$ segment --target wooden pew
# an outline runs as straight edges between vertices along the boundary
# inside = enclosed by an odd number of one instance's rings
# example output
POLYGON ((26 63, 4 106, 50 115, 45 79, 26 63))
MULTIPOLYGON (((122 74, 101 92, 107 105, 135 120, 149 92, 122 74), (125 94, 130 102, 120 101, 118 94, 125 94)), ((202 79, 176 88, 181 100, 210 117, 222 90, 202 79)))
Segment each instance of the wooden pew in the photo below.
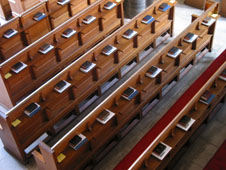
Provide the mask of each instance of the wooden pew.
POLYGON ((3 20, 7 20, 6 21, 11 19, 12 17, 12 13, 8 0, 2 0, 0 3, 0 16, 3 20))
MULTIPOLYGON (((93 1, 92 2, 89 0, 80 2, 79 5, 77 0, 70 1, 70 2, 64 5, 60 5, 56 0, 52 0, 48 1, 44 1, 36 3, 30 8, 18 14, 15 14, 16 18, 19 17, 19 24, 17 29, 10 25, 11 22, 5 24, 4 27, 10 27, 7 29, 14 29, 20 33, 21 40, 17 40, 27 46, 42 37, 49 32, 62 24, 70 18, 76 20, 76 16, 88 7, 90 6, 94 6, 102 2, 107 2, 103 0, 93 1), (36 16, 41 15, 38 17, 36 16)), ((8 49, 5 52, 4 50, 0 52, 0 58, 1 56, 0 63, 1 63, 14 55, 22 49, 17 47, 12 50, 8 49)), ((9 39, 3 38, 4 40, 3 45, 0 41, 0 47, 4 49, 4 43, 6 42, 13 46, 14 44, 13 39, 9 39)), ((121 9, 117 11, 117 18, 123 18, 123 10, 122 6, 121 9)), ((5 31, 4 28, 0 27, 0 31, 5 31)), ((25 0, 24 3, 32 3, 25 0)), ((121 4, 124 2, 120 1, 120 2, 116 4, 121 4)))
MULTIPOLYGON (((160 21, 165 23, 164 29, 158 29, 154 32, 150 25, 142 24, 139 22, 148 14, 153 13, 154 9, 158 7, 164 0, 156 2, 141 14, 136 17, 128 23, 112 34, 102 42, 75 61, 54 77, 14 107, 7 113, 1 116, 1 123, 4 130, 0 132, 0 135, 6 148, 21 161, 25 161, 28 154, 26 154, 24 150, 42 135, 43 133, 48 132, 53 134, 59 131, 53 127, 61 120, 72 113, 75 116, 80 114, 89 103, 85 101, 89 99, 94 100, 95 96, 102 95, 107 88, 103 88, 103 85, 110 81, 113 85, 114 81, 114 77, 122 77, 120 72, 121 68, 135 58, 139 52, 146 48, 155 42, 162 33, 167 32, 172 33, 171 28, 172 28, 173 18, 169 11, 163 12, 158 11, 153 15, 157 20, 166 14, 169 17, 164 17, 165 19, 160 21), (148 39, 143 36, 145 39, 140 38, 138 43, 136 36, 129 40, 122 37, 122 34, 130 28, 137 31, 138 35, 149 28, 148 39), (33 102, 38 103, 41 108, 34 116, 28 117, 24 114, 24 110, 33 102), (72 85, 65 90, 63 93, 57 93, 54 89, 57 83, 58 83, 63 79, 72 85), (90 72, 86 73, 80 71, 80 66, 87 61, 95 63, 96 65, 90 72), (108 56, 102 54, 102 49, 111 44, 119 49, 108 56), (6 143, 9 139, 13 143, 6 143), (130 52, 126 51, 129 46, 130 48, 130 52)), ((157 28, 162 24, 154 25, 153 21, 152 27, 157 28)), ((174 2, 169 10, 174 10, 175 3, 174 2)))
POLYGON ((1 26, 0 29, 0 62, 1 62, 8 59, 9 58, 17 52, 25 47, 25 45, 22 38, 22 29, 20 26, 20 22, 18 17, 15 17, 6 24, 1 26), (9 29, 14 30, 10 36, 8 33, 9 29))
MULTIPOLYGON (((3 103, 9 108, 10 108, 14 105, 20 100, 37 88, 55 74, 61 70, 67 65, 76 59, 84 53, 90 48, 103 39, 109 34, 113 32, 123 24, 123 18, 122 2, 118 3, 112 10, 103 10, 102 12, 98 12, 100 7, 103 8, 103 5, 109 1, 106 0, 102 0, 97 3, 89 7, 84 11, 75 16, 56 29, 47 34, 42 38, 21 51, 0 65, 1 74, 2 80, 1 86, 6 88, 5 95, 1 95, 1 101, 9 100, 10 102, 7 104, 3 103), (10 70, 17 62, 22 62, 28 66, 25 69, 18 73, 14 73, 10 70), (82 21, 85 17, 92 13, 97 17, 96 21, 88 25, 82 23, 82 21), (49 52, 45 54, 40 53, 40 48, 45 44, 49 44, 53 49, 49 52), (67 38, 62 36, 67 29, 72 29, 74 32, 74 34, 67 38), (105 17, 105 21, 104 19, 103 23, 99 21, 105 17)), ((30 23, 28 19, 24 20, 29 24, 30 23)))
POLYGON ((129 126, 138 118, 136 117, 142 118, 148 103, 151 104, 154 99, 159 99, 162 97, 167 85, 171 82, 178 79, 181 75, 181 71, 190 63, 196 60, 196 54, 200 52, 200 51, 211 43, 210 37, 205 40, 205 37, 213 36, 208 34, 203 35, 203 29, 209 30, 209 27, 204 27, 200 24, 203 19, 206 18, 216 5, 215 4, 194 21, 190 26, 158 53, 152 57, 137 71, 127 80, 90 112, 88 113, 86 117, 77 124, 52 145, 48 145, 48 143, 42 142, 39 144, 40 152, 36 150, 33 153, 34 156, 39 168, 44 169, 80 169, 85 168, 87 164, 98 161, 96 159, 104 148, 111 144, 112 139, 121 136, 126 132, 122 130, 129 126), (171 59, 166 55, 170 49, 175 46, 182 48, 186 46, 189 50, 184 49, 184 54, 180 56, 181 58, 177 65, 176 59, 171 59), (203 37, 197 40, 197 46, 183 42, 181 45, 181 43, 188 32, 196 32, 196 34, 203 37), (74 150, 69 143, 75 136, 81 134, 86 137, 84 144, 74 150), (97 119, 104 110, 109 110, 112 116, 106 123, 100 123, 97 119), (153 78, 147 77, 147 72, 152 66, 157 66, 161 71, 153 78), (125 100, 122 96, 129 86, 136 90, 131 96, 134 96, 129 100, 125 100), (201 30, 196 30, 200 26, 201 30), (199 46, 203 44, 202 48, 199 46))
POLYGON ((226 85, 226 81, 219 78, 221 73, 226 70, 226 51, 224 51, 207 69, 176 102, 166 113, 155 125, 140 141, 114 169, 116 170, 118 169, 122 170, 127 169, 165 169, 174 157, 192 136, 195 131, 203 124, 203 122, 213 116, 213 110, 217 107, 218 103, 225 103, 226 85), (154 156, 154 151, 156 147, 161 142, 171 147, 170 151, 164 156, 160 159, 154 156), (215 96, 210 103, 206 104, 201 102, 202 96, 206 91, 206 90, 210 91, 215 96), (188 123, 187 128, 179 126, 180 125, 180 121, 185 115, 191 118, 188 123), (144 146, 140 150, 138 149, 141 145, 144 146))
POLYGON ((14 14, 14 15, 18 15, 19 13, 19 15, 24 12, 28 10, 34 6, 41 2, 41 0, 9 0, 9 3, 12 10, 14 14))
POLYGON ((50 23, 49 20, 48 15, 48 11, 46 7, 46 2, 41 2, 36 5, 28 10, 27 10, 20 15, 20 22, 23 28, 24 41, 26 42, 26 45, 28 45, 37 40, 46 34, 51 31, 50 23), (38 14, 42 15, 39 17, 37 17, 38 14))

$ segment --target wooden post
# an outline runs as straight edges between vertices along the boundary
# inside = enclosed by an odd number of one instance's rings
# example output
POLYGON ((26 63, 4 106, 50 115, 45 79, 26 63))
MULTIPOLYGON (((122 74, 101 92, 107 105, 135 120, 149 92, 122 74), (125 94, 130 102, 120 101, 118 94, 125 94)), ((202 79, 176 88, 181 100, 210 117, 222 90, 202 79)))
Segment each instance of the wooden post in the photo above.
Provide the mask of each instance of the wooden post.
POLYGON ((0 3, 0 17, 4 19, 4 20, 8 20, 12 18, 12 12, 10 7, 9 2, 8 0, 1 0, 0 3))

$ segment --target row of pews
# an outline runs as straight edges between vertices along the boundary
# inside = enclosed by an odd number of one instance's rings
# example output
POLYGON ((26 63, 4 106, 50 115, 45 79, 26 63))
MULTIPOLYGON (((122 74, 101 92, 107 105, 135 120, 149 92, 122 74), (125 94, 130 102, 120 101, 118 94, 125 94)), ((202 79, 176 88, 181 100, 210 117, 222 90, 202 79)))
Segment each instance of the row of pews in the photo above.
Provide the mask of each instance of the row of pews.
MULTIPOLYGON (((44 141, 39 144, 39 150, 32 151, 39 169, 63 169, 82 169, 93 166, 97 162, 100 155, 111 145, 113 140, 119 139, 126 134, 128 130, 134 122, 143 117, 148 112, 155 101, 161 99, 169 89, 174 81, 177 81, 185 75, 191 67, 189 66, 196 63, 204 55, 211 50, 213 37, 213 31, 215 28, 216 20, 207 26, 203 24, 203 20, 208 16, 216 12, 218 7, 218 3, 209 2, 209 8, 200 16, 193 16, 193 22, 179 35, 173 40, 163 49, 155 55, 153 56, 144 64, 131 76, 90 112, 78 123, 68 131, 63 134, 54 144, 44 141), (180 53, 175 56, 169 56, 169 51, 174 47, 181 49, 180 53), (186 42, 187 36, 190 33, 196 35, 192 42, 186 42), (155 68, 156 72, 152 73, 153 67, 155 68)), ((124 163, 118 168, 122 169, 124 163)), ((140 168, 131 168, 135 170, 140 168)))
MULTIPOLYGON (((13 56, 26 47, 31 48, 31 44, 42 37, 48 34, 46 38, 52 36, 55 38, 54 43, 58 43, 59 35, 61 38, 62 29, 66 29, 65 27, 69 26, 77 32, 76 37, 80 39, 79 44, 80 46, 86 43, 87 39, 86 37, 91 30, 92 26, 96 32, 90 34, 97 34, 98 31, 104 38, 104 31, 106 35, 115 29, 109 31, 110 27, 115 27, 119 26, 123 24, 123 10, 122 5, 123 1, 116 2, 112 1, 117 6, 110 9, 110 8, 104 6, 108 1, 104 0, 88 1, 80 0, 79 2, 74 0, 66 3, 65 5, 59 5, 57 0, 52 0, 50 1, 44 1, 37 4, 33 7, 16 16, 6 24, 0 27, 1 32, 0 37, 0 61, 1 63, 5 61, 13 56), (85 22, 86 18, 88 20, 90 15, 96 18, 90 22, 85 22), (68 7, 73 7, 73 10, 68 7)), ((100 36, 94 43, 89 45, 92 45, 100 41, 100 36)), ((86 45, 85 49, 88 48, 86 45)), ((31 56, 35 54, 30 54, 31 56)))
MULTIPOLYGON (((14 55, 9 54, 10 58, 6 57, 0 65, 0 72, 1 76, 0 87, 2 88, 0 100, 8 109, 14 106, 26 96, 36 89, 45 82, 72 62, 78 58, 92 47, 123 25, 123 9, 122 2, 116 3, 114 7, 110 9, 105 9, 104 6, 109 0, 99 0, 94 3, 83 11, 79 13, 49 33, 45 32, 43 37, 26 47, 20 45, 21 48, 17 48, 17 43, 23 43, 19 41, 20 37, 19 32, 12 37, 7 39, 2 36, 2 50, 8 50, 11 54, 15 49, 17 53, 14 55), (84 23, 85 18, 89 17, 92 19, 89 23, 84 23)), ((15 19, 12 22, 1 27, 3 35, 5 30, 14 28, 10 24, 19 20, 15 19)), ((41 32, 36 25, 34 28, 37 32, 41 32)), ((28 18, 23 19, 28 23, 30 23, 28 18)), ((45 27, 44 23, 40 23, 41 26, 45 27)), ((32 20, 32 14, 30 20, 32 20)), ((45 29, 39 28, 43 30, 45 29)))
POLYGON ((218 106, 222 106, 222 103, 225 104, 226 86, 225 76, 226 68, 226 51, 224 51, 207 69, 186 91, 176 102, 154 126, 134 147, 121 161, 114 169, 116 170, 133 169, 165 169, 171 162, 175 156, 191 138, 194 138, 194 135, 193 135, 202 124, 209 121, 214 115, 214 111, 218 106), (206 97, 209 95, 210 93, 210 97, 206 97))
MULTIPOLYGON (((4 80, 2 86, 6 89, 4 97, 8 95, 8 101, 5 97, 2 102, 12 103, 13 107, 7 112, 0 115, 0 123, 3 130, 0 131, 0 135, 6 149, 9 152, 22 162, 26 162, 30 154, 37 144, 34 146, 35 141, 47 139, 55 135, 73 119, 77 117, 92 103, 101 96, 114 84, 125 75, 163 41, 170 36, 172 36, 175 3, 169 3, 170 7, 167 11, 162 11, 158 10, 159 6, 167 0, 161 0, 156 2, 142 13, 120 28, 111 34, 101 42, 74 61, 64 57, 56 57, 54 50, 60 50, 51 43, 52 47, 52 51, 44 55, 36 52, 42 42, 42 38, 20 52, 16 55, 2 64, 1 71, 4 80), (148 14, 152 14, 154 18, 150 23, 142 23, 143 18, 148 14), (21 70, 17 73, 13 73, 12 68, 17 62, 22 64, 21 70), (66 62, 70 64, 51 79, 47 80, 52 74, 65 66, 66 62), (32 93, 17 103, 16 99, 25 97, 27 91, 32 91, 32 93), (39 55, 44 59, 36 59, 39 55), (145 48, 145 53, 140 54, 145 48), (31 57, 33 52, 35 57, 31 57), (10 77, 7 76, 10 72, 10 77)), ((112 28, 116 25, 120 26, 122 19, 117 17, 116 12, 121 11, 122 7, 120 5, 116 8, 112 9, 112 12, 106 11, 101 13, 105 13, 110 18, 110 24, 106 19, 104 20, 109 24, 105 25, 112 28)), ((61 37, 62 31, 72 26, 66 23, 64 29, 58 32, 58 28, 49 33, 57 32, 56 36, 50 36, 53 34, 48 34, 43 38, 44 42, 48 42, 46 38, 49 37, 49 42, 53 41, 53 37, 57 38, 58 43, 67 41, 61 37)), ((76 48, 76 39, 73 39, 65 44, 65 48, 72 51, 65 52, 72 58, 76 58, 73 52, 76 48), (70 42, 74 44, 69 46, 70 42)), ((87 34, 87 41, 96 36, 102 36, 93 24, 88 30, 95 31, 87 34)), ((97 3, 91 7, 95 9, 99 9, 100 5, 97 3)), ((89 11, 90 7, 85 12, 89 11)))
POLYGON ((0 29, 2 33, 0 43, 0 54, 2 61, 0 65, 0 104, 6 108, 6 113, 0 112, 0 136, 6 150, 23 163, 27 163, 31 155, 33 155, 39 168, 43 170, 58 170, 91 168, 98 162, 115 139, 121 139, 128 131, 133 124, 143 118, 156 102, 162 98, 172 87, 179 80, 207 53, 212 49, 214 34, 218 17, 218 3, 211 1, 207 1, 205 10, 201 16, 192 15, 192 23, 180 34, 164 47, 161 51, 154 55, 148 55, 168 38, 173 36, 175 6, 177 1, 160 0, 156 1, 144 11, 125 24, 123 10, 123 1, 104 0, 68 1, 63 5, 59 5, 59 1, 51 0, 37 3, 33 8, 27 10, 0 29), (37 25, 33 27, 41 35, 27 37, 36 32, 26 33, 33 25, 39 23, 41 27, 49 28, 43 35, 40 30, 44 30, 37 25), (97 104, 95 102, 114 86, 122 82, 112 93, 97 104), (37 23, 33 18, 36 13, 40 11, 46 15, 37 23), (81 117, 84 117, 68 131, 63 130, 81 117), (4 35, 10 29, 17 31, 12 37, 4 35), (135 67, 139 69, 126 80, 126 77, 135 67), (53 26, 52 19, 55 13, 57 26, 53 26), (92 104, 96 104, 88 114, 85 110, 90 109, 92 104), (47 26, 41 23, 45 18, 47 26), (75 8, 74 14, 71 8, 75 8))

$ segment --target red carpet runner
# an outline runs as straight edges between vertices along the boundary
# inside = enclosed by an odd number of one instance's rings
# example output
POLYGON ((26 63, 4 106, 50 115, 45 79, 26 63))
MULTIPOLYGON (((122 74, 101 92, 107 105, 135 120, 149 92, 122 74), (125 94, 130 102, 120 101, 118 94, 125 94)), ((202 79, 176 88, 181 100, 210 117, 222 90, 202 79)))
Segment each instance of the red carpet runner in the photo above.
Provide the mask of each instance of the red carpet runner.
POLYGON ((225 170, 226 168, 226 139, 224 142, 212 158, 208 163, 203 170, 225 170))
POLYGON ((168 111, 155 125, 135 146, 121 161, 114 169, 117 170, 127 170, 133 163, 144 151, 153 141, 161 132, 173 119, 184 107, 199 90, 209 79, 215 72, 226 60, 226 49, 207 69, 192 85, 177 101, 168 111))

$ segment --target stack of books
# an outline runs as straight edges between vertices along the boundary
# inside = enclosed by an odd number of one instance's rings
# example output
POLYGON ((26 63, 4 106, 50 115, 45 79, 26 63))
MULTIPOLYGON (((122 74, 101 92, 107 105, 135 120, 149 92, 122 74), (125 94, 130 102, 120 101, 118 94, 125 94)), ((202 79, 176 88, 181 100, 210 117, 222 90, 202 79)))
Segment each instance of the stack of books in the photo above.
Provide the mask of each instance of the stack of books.
POLYGON ((169 152, 172 148, 166 144, 162 142, 160 142, 155 148, 152 153, 153 156, 160 160, 163 160, 165 157, 169 152))
POLYGON ((182 53, 182 50, 176 47, 174 47, 169 50, 171 51, 168 51, 167 55, 172 58, 175 58, 182 53))
POLYGON ((33 103, 35 102, 32 103, 25 108, 24 113, 29 117, 31 117, 38 112, 41 108, 39 104, 37 103, 33 103))
POLYGON ((200 99, 200 103, 201 102, 205 104, 209 105, 215 97, 215 94, 213 94, 208 90, 206 90, 202 95, 200 99))
POLYGON ((189 32, 184 38, 184 41, 189 43, 193 43, 198 37, 198 35, 194 34, 189 32))
POLYGON ((82 22, 86 24, 89 24, 96 20, 96 17, 91 15, 89 15, 85 17, 82 22))
POLYGON ((166 3, 162 3, 159 7, 158 10, 159 8, 159 10, 164 12, 168 10, 171 6, 166 3))
POLYGON ((3 37, 8 39, 12 37, 18 33, 18 31, 14 29, 8 29, 8 30, 4 32, 3 37))
POLYGON ((222 80, 226 81, 226 69, 224 69, 224 71, 220 74, 219 78, 222 80))
POLYGON ((149 24, 153 22, 155 19, 155 18, 150 15, 146 15, 142 20, 141 22, 145 24, 149 24))
POLYGON ((110 2, 111 1, 107 2, 108 3, 104 4, 104 9, 110 10, 116 6, 116 3, 110 2))
POLYGON ((189 129, 195 121, 195 120, 190 117, 186 115, 184 115, 180 120, 176 126, 185 131, 188 131, 189 129))
POLYGON ((88 61, 87 61, 81 65, 80 70, 81 71, 85 73, 87 73, 91 70, 96 66, 96 64, 88 61))
POLYGON ((67 89, 69 87, 70 87, 71 84, 68 82, 64 80, 62 80, 56 84, 54 88, 55 91, 59 93, 61 93, 67 89))
POLYGON ((123 37, 127 39, 131 39, 138 34, 137 33, 137 32, 131 29, 128 29, 125 33, 124 31, 123 37))
POLYGON ((102 51, 103 54, 109 56, 110 55, 117 50, 117 48, 111 45, 108 45, 104 47, 102 51))
POLYGON ((54 49, 54 46, 49 44, 45 44, 43 45, 39 48, 39 52, 43 54, 47 54, 49 52, 53 49, 54 49))
POLYGON ((102 124, 105 124, 116 114, 106 109, 104 110, 97 116, 96 120, 102 124))
POLYGON ((203 25, 207 26, 211 26, 216 20, 213 18, 209 16, 210 17, 206 17, 202 22, 203 25))
POLYGON ((76 30, 74 30, 70 28, 67 29, 62 33, 62 37, 67 38, 69 38, 75 34, 76 34, 76 30))
POLYGON ((22 62, 20 62, 16 63, 16 64, 12 66, 11 71, 17 74, 18 73, 20 72, 28 66, 26 64, 22 62))
POLYGON ((129 101, 133 99, 138 93, 139 92, 135 89, 131 87, 129 87, 123 92, 122 96, 123 98, 129 101))
POLYGON ((69 146, 75 150, 77 150, 84 144, 88 141, 86 137, 82 134, 78 134, 80 135, 77 135, 73 138, 70 140, 69 145, 69 146))
POLYGON ((70 0, 58 0, 57 4, 62 5, 62 6, 70 2, 70 0))
POLYGON ((33 17, 33 18, 35 21, 39 21, 45 18, 46 16, 46 14, 41 12, 37 12, 33 17))
POLYGON ((154 66, 150 66, 152 67, 147 71, 146 76, 150 78, 154 78, 163 70, 159 68, 154 66))

